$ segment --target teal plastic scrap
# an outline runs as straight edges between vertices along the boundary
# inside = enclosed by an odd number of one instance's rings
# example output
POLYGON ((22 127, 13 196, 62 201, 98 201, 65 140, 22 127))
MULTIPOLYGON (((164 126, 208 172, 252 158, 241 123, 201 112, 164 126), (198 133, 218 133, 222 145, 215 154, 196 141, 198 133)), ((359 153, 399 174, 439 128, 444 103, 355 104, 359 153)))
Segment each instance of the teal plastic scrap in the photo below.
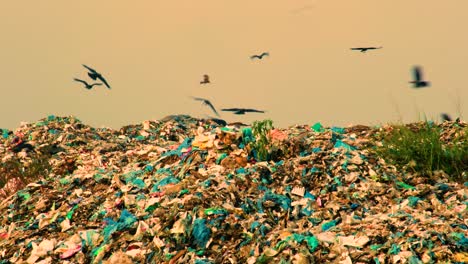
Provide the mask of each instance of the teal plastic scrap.
POLYGON ((417 189, 413 186, 412 186, 400 181, 397 181, 396 184, 398 187, 403 188, 407 190, 414 190, 417 189))
POLYGON ((24 201, 28 201, 31 197, 30 193, 25 191, 18 191, 17 194, 18 197, 24 201))
POLYGON ((239 167, 241 168, 236 169, 236 174, 246 174, 247 172, 245 168, 243 167, 239 167))
POLYGON ((139 170, 137 171, 132 171, 127 173, 121 176, 123 177, 126 184, 131 184, 141 189, 144 188, 145 188, 145 184, 143 180, 140 178, 138 177, 144 174, 144 172, 143 170, 139 170))
POLYGON ((285 210, 289 210, 291 207, 291 199, 286 196, 273 193, 269 190, 265 193, 265 194, 261 202, 269 200, 274 202, 278 204, 285 210))
POLYGON ((57 117, 53 115, 49 115, 47 118, 47 122, 48 120, 50 122, 55 120, 56 118, 57 117))
POLYGON ((9 137, 9 130, 5 129, 2 129, 2 136, 5 140, 6 139, 9 137))
POLYGON ((312 194, 309 192, 305 192, 304 197, 304 198, 308 198, 312 200, 313 201, 317 200, 316 199, 316 197, 312 194))
POLYGON ((217 164, 219 165, 223 159, 227 157, 228 155, 225 153, 223 153, 217 158, 216 163, 217 164))
POLYGON ((390 249, 388 250, 388 254, 396 255, 400 253, 401 249, 399 245, 395 244, 392 244, 390 249))
POLYGON ((324 232, 330 229, 335 226, 336 226, 337 222, 337 220, 333 220, 322 224, 322 231, 324 232))
POLYGON ((310 127, 316 132, 324 132, 325 130, 320 122, 318 122, 313 125, 310 127))
POLYGON ((370 249, 374 251, 377 251, 382 247, 384 246, 381 244, 374 244, 370 246, 370 249))
POLYGON ((419 197, 411 196, 409 198, 408 196, 409 206, 414 208, 420 200, 420 198, 419 197))
POLYGON ((332 126, 331 131, 339 134, 343 134, 345 133, 345 129, 340 127, 333 127, 332 126))
POLYGON ((75 205, 68 213, 67 211, 66 218, 70 220, 71 220, 75 210, 78 208, 78 205, 75 205))
POLYGON ((155 184, 152 189, 152 192, 157 192, 161 190, 159 188, 168 184, 174 183, 178 183, 181 181, 176 178, 172 176, 169 176, 162 179, 156 183, 155 184))
POLYGON ((245 146, 246 145, 251 142, 254 142, 255 140, 254 136, 253 135, 252 129, 250 127, 246 127, 242 129, 242 142, 245 146))
POLYGON ((337 139, 335 144, 334 147, 335 148, 343 148, 348 151, 356 150, 356 148, 347 144, 342 141, 338 139, 337 139))
POLYGON ((417 256, 413 255, 409 257, 408 262, 410 264, 423 264, 422 260, 420 260, 417 256))
POLYGON ((173 176, 174 175, 172 171, 168 168, 161 168, 157 170, 156 173, 157 174, 162 174, 170 176, 173 176))
POLYGON ((312 153, 317 153, 322 151, 322 148, 318 147, 314 147, 312 150, 312 153))
POLYGON ((128 211, 125 208, 121 213, 120 217, 117 222, 116 220, 115 222, 112 218, 105 218, 104 220, 107 224, 103 230, 104 234, 104 241, 107 242, 110 238, 113 233, 117 231, 121 231, 128 228, 132 227, 133 225, 137 220, 137 218, 128 211))
POLYGON ((144 169, 146 173, 147 172, 152 172, 154 168, 152 165, 148 164, 147 164, 144 169))
POLYGON ((306 234, 307 235, 294 233, 294 234, 286 238, 286 239, 288 242, 291 238, 295 240, 296 242, 301 243, 304 241, 306 241, 310 252, 312 253, 315 251, 319 244, 319 242, 317 238, 315 236, 306 234))
POLYGON ((450 234, 450 236, 451 238, 456 241, 456 245, 464 250, 468 251, 468 237, 464 234, 462 233, 458 233, 454 232, 450 234))
POLYGON ((172 150, 164 153, 163 152, 162 157, 176 155, 180 157, 185 153, 181 151, 184 149, 189 149, 191 146, 192 142, 192 138, 188 138, 188 137, 184 139, 184 140, 179 146, 176 150, 172 150))
POLYGON ((201 248, 205 248, 207 243, 210 238, 211 234, 211 230, 206 224, 206 219, 196 219, 194 222, 192 233, 196 246, 201 248))
POLYGON ((229 214, 227 210, 222 208, 207 208, 209 209, 205 209, 204 212, 205 215, 227 215, 229 214))

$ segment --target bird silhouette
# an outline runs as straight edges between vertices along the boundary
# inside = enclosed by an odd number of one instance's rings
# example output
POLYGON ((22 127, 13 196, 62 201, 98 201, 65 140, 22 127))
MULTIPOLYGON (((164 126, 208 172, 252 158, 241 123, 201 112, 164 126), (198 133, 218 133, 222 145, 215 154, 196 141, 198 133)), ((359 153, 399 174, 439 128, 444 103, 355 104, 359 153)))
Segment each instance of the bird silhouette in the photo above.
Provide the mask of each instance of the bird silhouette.
POLYGON ((415 80, 408 82, 413 84, 413 88, 422 88, 430 86, 430 82, 426 81, 423 80, 422 69, 420 66, 414 66, 413 69, 413 75, 414 79, 415 80))
POLYGON ((452 120, 451 116, 446 113, 442 113, 441 116, 442 120, 445 121, 450 121, 448 122, 452 121, 452 120))
POLYGON ((98 85, 102 85, 102 83, 95 83, 89 84, 85 81, 80 79, 74 78, 75 81, 83 83, 85 86, 85 88, 89 90, 93 88, 93 86, 98 85))
POLYGON ((380 49, 384 47, 357 47, 355 48, 351 48, 351 50, 358 50, 363 53, 364 53, 369 50, 371 50, 380 49))
POLYGON ((264 52, 259 55, 254 55, 250 56, 250 59, 263 59, 264 56, 269 56, 269 53, 268 52, 264 52))
POLYGON ((99 73, 95 70, 83 64, 84 67, 89 70, 88 75, 91 79, 96 80, 98 79, 104 83, 107 87, 107 88, 111 89, 111 88, 104 77, 99 73))
POLYGON ((199 82, 201 83, 199 84, 206 84, 210 83, 209 77, 206 73, 204 76, 203 74, 203 80, 199 82))
POLYGON ((225 120, 217 118, 210 116, 206 116, 206 120, 212 121, 213 122, 221 126, 226 126, 227 124, 227 122, 225 120))
POLYGON ((228 108, 226 109, 220 109, 223 111, 227 111, 234 112, 233 114, 239 115, 243 115, 248 112, 265 113, 265 111, 253 109, 239 108, 228 108))
POLYGON ((203 103, 204 104, 209 106, 218 117, 219 117, 219 115, 212 103, 208 100, 203 98, 195 97, 192 96, 193 99, 198 101, 202 101, 203 103))

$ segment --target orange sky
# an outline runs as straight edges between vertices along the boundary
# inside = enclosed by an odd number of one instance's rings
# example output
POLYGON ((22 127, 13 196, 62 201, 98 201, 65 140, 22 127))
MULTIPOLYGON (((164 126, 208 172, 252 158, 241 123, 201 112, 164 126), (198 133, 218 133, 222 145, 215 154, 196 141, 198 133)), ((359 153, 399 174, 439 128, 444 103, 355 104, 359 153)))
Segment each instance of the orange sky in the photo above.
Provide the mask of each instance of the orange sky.
POLYGON ((0 31, 2 35, 0 62, 2 109, 0 116, 0 127, 14 129, 23 121, 34 122, 50 114, 75 116, 87 124, 117 128, 149 119, 157 119, 169 114, 187 114, 198 117, 212 114, 208 108, 188 96, 208 97, 217 108, 243 107, 267 110, 266 114, 235 115, 223 112, 221 117, 229 121, 250 122, 271 117, 275 126, 321 122, 325 125, 376 124, 398 121, 400 115, 404 123, 416 121, 425 114, 428 118, 439 120, 440 112, 446 112, 455 117, 460 113, 466 118, 468 114, 468 88, 464 80, 468 75, 468 34, 466 30, 468 0, 398 0, 386 1, 364 0, 305 0, 297 1, 259 0, 253 1, 235 0, 175 1, 143 0, 134 2, 118 0, 80 1, 47 0, 43 1, 5 1, 0 12, 0 31), (88 80, 83 63, 93 67, 105 75, 113 90, 101 86, 89 91, 73 81, 74 77, 88 80), (410 89, 412 65, 423 65, 426 79, 433 83, 430 88, 418 90, 410 89), (348 48, 367 45, 385 47, 362 55, 348 48), (249 55, 269 51, 271 56, 261 61, 250 61, 249 55), (213 84, 201 86, 199 82, 205 73, 210 75, 213 84))

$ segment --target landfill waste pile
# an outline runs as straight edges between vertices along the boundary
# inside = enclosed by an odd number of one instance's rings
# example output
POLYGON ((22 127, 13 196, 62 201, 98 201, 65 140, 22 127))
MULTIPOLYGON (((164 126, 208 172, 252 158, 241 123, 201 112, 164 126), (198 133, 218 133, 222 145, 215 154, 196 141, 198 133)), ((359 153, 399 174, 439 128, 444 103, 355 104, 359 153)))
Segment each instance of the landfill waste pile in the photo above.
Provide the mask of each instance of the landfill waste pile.
MULTIPOLYGON (((325 127, 320 124, 291 126, 285 129, 272 128, 268 133, 269 144, 262 147, 269 150, 267 159, 258 158, 259 149, 251 147, 256 138, 253 127, 175 114, 166 118, 123 127, 119 130, 91 127, 72 117, 49 116, 35 123, 22 124, 16 131, 1 130, 0 143, 1 174, 24 173, 38 177, 35 181, 25 182, 20 176, 11 178, 3 187, 5 196, 0 202, 0 263, 279 263, 468 263, 468 183, 450 181, 448 175, 442 171, 435 172, 437 180, 415 176, 411 171, 403 171, 372 153, 372 147, 380 143, 373 140, 373 135, 391 130, 390 126, 375 126, 325 127), (10 195, 5 190, 15 184, 24 183, 24 187, 10 195)), ((466 123, 445 122, 439 125, 447 142, 456 131, 467 127, 466 123)))

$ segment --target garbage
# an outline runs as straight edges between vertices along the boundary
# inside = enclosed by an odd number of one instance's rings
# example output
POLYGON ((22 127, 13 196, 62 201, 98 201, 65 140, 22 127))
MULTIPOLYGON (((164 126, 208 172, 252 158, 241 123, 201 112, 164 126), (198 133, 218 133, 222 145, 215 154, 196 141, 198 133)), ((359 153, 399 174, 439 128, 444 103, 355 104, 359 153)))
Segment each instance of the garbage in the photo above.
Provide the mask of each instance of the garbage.
MULTIPOLYGON (((19 177, 15 177, 4 186, 0 205, 0 263, 310 263, 436 263, 441 262, 462 263, 468 260, 468 185, 450 181, 447 174, 439 172, 437 181, 421 179, 410 170, 402 171, 373 154, 372 147, 381 142, 374 142, 372 135, 388 131, 392 128, 360 126, 327 128, 320 124, 269 130, 268 136, 276 153, 275 159, 258 160, 251 144, 255 139, 251 128, 213 119, 197 119, 183 115, 172 115, 159 120, 148 120, 139 124, 125 126, 118 130, 90 127, 73 117, 50 116, 34 123, 25 123, 14 131, 2 130, 0 145, 1 173, 28 171, 40 175, 13 193, 4 189, 14 187, 19 177), (13 149, 19 142, 28 143, 32 148, 13 149), (35 162, 38 158, 46 159, 48 167, 35 162)), ((443 141, 449 143, 452 137, 467 127, 466 123, 445 122, 440 125, 443 141)))

